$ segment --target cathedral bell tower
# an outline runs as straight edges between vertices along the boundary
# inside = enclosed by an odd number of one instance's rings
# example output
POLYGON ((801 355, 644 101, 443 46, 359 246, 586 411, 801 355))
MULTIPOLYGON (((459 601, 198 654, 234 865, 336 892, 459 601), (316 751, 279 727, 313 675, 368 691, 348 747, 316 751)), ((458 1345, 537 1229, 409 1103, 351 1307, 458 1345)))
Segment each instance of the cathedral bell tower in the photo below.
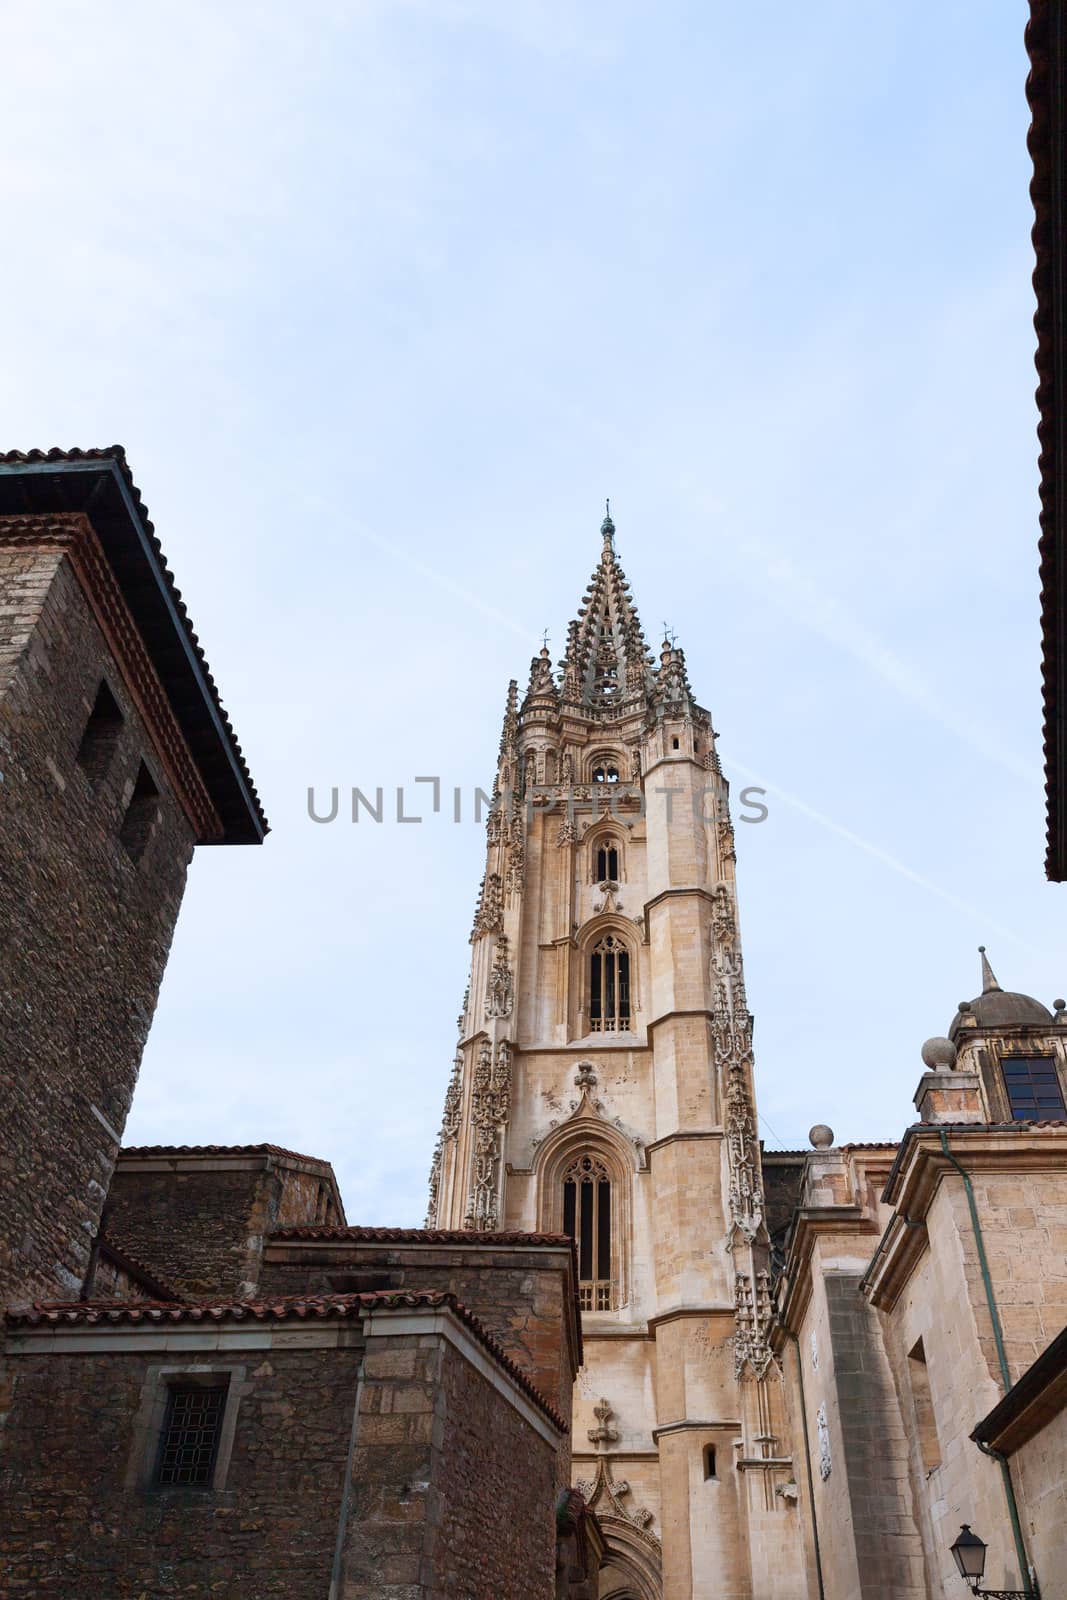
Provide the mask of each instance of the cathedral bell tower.
POLYGON ((602 551, 556 673, 546 647, 533 660, 525 698, 509 685, 487 841, 487 858, 471 934, 471 973, 431 1176, 428 1227, 566 1232, 577 1240, 586 1360, 575 1398, 574 1471, 603 1526, 610 1553, 600 1593, 651 1600, 805 1596, 804 1554, 785 1428, 782 1376, 769 1346, 769 1262, 752 1079, 752 1020, 746 1002, 736 904, 734 834, 710 716, 692 696, 683 652, 667 634, 657 659, 650 653, 616 551, 610 510, 601 525, 602 551))

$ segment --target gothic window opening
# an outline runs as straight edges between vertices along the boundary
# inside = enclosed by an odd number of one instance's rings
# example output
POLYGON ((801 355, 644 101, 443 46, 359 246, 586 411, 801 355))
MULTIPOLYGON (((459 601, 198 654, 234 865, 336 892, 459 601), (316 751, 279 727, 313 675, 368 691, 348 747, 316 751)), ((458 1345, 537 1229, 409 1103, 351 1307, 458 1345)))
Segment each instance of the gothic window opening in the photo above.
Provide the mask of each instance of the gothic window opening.
POLYGON ((630 978, 630 958, 628 950, 616 936, 608 934, 594 947, 590 959, 590 1024, 592 1032, 629 1031, 631 1017, 630 978))
POLYGON ((716 1479, 716 1450, 713 1444, 704 1446, 703 1455, 704 1476, 705 1481, 716 1479))
POLYGON ((593 783, 616 784, 619 780, 619 771, 616 764, 608 762, 598 762, 593 771, 592 776, 593 783))
POLYGON ((169 1389, 155 1482, 161 1486, 210 1486, 218 1453, 228 1385, 176 1385, 169 1389))
POLYGON ((1067 1111, 1054 1057, 1002 1057, 1001 1066, 1013 1120, 1059 1120, 1067 1116, 1067 1111))
POLYGON ((564 1231, 576 1242, 578 1257, 579 1300, 582 1311, 612 1310, 613 1300, 612 1246, 612 1187, 607 1169, 597 1157, 587 1154, 578 1158, 564 1173, 563 1196, 564 1231))
POLYGON ((619 882, 619 852, 617 846, 604 840, 595 847, 594 882, 601 883, 606 881, 619 882))

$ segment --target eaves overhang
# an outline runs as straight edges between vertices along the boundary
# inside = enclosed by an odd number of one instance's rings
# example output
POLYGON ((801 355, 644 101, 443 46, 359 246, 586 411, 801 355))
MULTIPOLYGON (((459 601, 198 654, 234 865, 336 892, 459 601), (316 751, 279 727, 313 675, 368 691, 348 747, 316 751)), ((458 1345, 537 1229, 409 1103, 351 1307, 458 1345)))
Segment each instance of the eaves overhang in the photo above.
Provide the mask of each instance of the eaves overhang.
POLYGON ((261 843, 269 828, 237 740, 185 606, 120 446, 105 449, 9 451, 0 455, 0 517, 82 513, 88 518, 162 685, 168 701, 222 824, 222 837, 202 839, 206 843, 261 843))

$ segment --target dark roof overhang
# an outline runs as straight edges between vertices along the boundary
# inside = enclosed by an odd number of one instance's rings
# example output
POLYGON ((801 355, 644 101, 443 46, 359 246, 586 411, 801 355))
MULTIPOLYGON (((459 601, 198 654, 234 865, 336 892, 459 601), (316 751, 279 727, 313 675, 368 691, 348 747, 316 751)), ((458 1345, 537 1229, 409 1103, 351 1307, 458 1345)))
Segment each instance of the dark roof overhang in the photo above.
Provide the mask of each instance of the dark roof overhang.
POLYGON ((224 828, 222 843, 261 843, 269 827, 206 660, 120 446, 88 450, 10 451, 0 455, 0 516, 82 512, 89 519, 131 613, 224 828))
POLYGON ((1047 805, 1047 874, 1053 881, 1067 881, 1067 405, 1067 248, 1067 9, 1055 0, 1032 0, 1025 41, 1031 66, 1026 89, 1032 117, 1027 143, 1034 167, 1030 188, 1035 217, 1033 228, 1036 351, 1040 492, 1040 555, 1044 744, 1047 805))

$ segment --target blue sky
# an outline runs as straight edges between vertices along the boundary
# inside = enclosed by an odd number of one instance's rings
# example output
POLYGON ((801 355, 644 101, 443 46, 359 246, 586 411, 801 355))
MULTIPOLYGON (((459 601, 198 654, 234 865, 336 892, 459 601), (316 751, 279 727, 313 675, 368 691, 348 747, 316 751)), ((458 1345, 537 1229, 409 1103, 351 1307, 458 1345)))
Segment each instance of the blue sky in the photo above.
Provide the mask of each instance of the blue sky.
POLYGON ((0 378, 4 446, 124 443, 275 826, 264 848, 198 853, 127 1135, 132 1142, 279 1142, 333 1159, 352 1219, 419 1222, 465 976, 483 833, 473 825, 314 826, 306 817, 307 786, 394 786, 431 772, 468 794, 491 779, 507 678, 523 676, 546 625, 557 653, 598 553, 603 496, 611 494, 619 553, 648 629, 670 620, 734 781, 770 789, 768 822, 738 829, 741 913, 766 1143, 801 1147, 812 1122, 830 1121, 840 1139, 894 1137, 910 1120, 921 1045, 978 986, 977 944, 986 942, 1001 981, 1050 1001, 1066 987, 1061 891, 1043 880, 1032 292, 1022 2, 725 5, 433 0, 381 3, 88 5, 55 0, 8 40, 4 128, 6 358, 0 378))

